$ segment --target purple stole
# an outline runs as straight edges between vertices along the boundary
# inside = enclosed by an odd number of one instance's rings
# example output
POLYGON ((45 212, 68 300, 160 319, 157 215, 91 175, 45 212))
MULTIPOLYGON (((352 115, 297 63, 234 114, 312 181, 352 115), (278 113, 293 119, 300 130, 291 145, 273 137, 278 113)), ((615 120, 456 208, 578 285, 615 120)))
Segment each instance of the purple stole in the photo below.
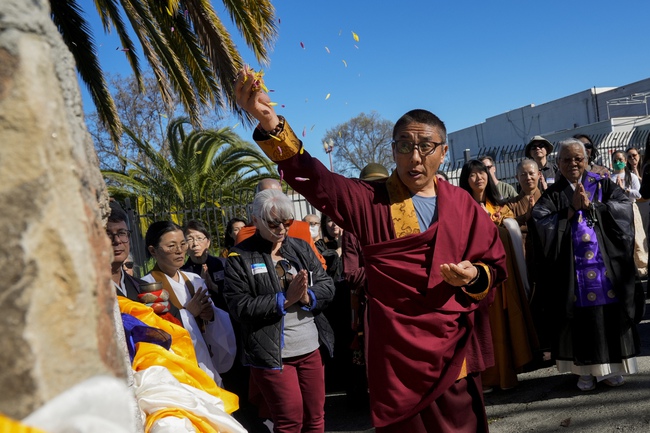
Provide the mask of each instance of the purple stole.
MULTIPOLYGON (((608 276, 594 226, 596 219, 595 213, 590 210, 578 210, 571 222, 573 250, 575 263, 576 281, 574 302, 576 307, 586 307, 604 305, 619 302, 613 287, 608 276)), ((599 184, 600 176, 593 173, 587 172, 583 184, 588 195, 592 201, 602 201, 602 191, 599 184)))

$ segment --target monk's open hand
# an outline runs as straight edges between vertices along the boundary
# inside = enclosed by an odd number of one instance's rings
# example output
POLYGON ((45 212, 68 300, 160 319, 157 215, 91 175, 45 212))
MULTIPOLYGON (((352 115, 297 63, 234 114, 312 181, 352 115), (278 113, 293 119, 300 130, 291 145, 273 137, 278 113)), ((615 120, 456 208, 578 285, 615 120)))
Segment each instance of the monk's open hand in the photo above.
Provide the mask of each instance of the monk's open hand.
POLYGON ((460 287, 465 286, 476 277, 478 271, 474 265, 469 261, 463 261, 457 264, 442 264, 440 267, 441 274, 444 281, 453 286, 460 287))
POLYGON ((237 104, 245 111, 249 113, 260 122, 262 128, 267 131, 272 131, 278 125, 279 121, 278 117, 270 103, 271 103, 269 96, 256 85, 257 78, 254 71, 248 68, 245 68, 239 71, 235 84, 235 95, 237 104))

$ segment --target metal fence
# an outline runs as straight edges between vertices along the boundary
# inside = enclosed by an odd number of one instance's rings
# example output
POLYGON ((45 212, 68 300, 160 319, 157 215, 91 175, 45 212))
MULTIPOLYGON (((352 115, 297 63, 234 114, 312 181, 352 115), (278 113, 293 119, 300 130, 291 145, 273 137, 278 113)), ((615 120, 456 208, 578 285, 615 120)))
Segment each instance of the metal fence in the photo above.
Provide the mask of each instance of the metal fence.
MULTIPOLYGON (((620 150, 624 151, 631 147, 636 148, 642 156, 645 150, 645 144, 650 134, 650 130, 642 130, 638 128, 632 131, 601 134, 589 136, 599 152, 596 163, 611 169, 611 155, 616 151, 620 150)), ((525 157, 524 153, 525 145, 514 145, 501 147, 484 147, 479 149, 479 154, 473 157, 488 155, 494 159, 497 170, 496 174, 498 179, 517 187, 516 168, 518 163, 525 157)), ((458 185, 461 170, 465 161, 456 161, 443 164, 440 169, 447 174, 451 183, 458 185)), ((548 158, 549 162, 554 162, 556 156, 553 152, 548 158)), ((554 148, 557 149, 557 142, 553 142, 554 148)))
MULTIPOLYGON (((211 235, 211 250, 214 255, 219 255, 224 247, 224 235, 228 221, 236 217, 251 222, 251 206, 255 193, 253 189, 239 189, 234 196, 224 198, 220 188, 216 187, 201 197, 188 197, 184 202, 177 199, 158 198, 154 199, 143 197, 126 198, 122 206, 127 214, 128 219, 127 224, 132 232, 131 239, 131 253, 135 262, 134 272, 135 276, 142 276, 148 272, 153 265, 148 258, 144 237, 150 224, 157 221, 172 221, 181 226, 185 225, 191 220, 199 220, 207 227, 211 235)), ((291 190, 284 191, 294 204, 295 217, 300 220, 306 215, 312 213, 319 214, 312 205, 307 202, 305 198, 291 190)))
MULTIPOLYGON (((131 250, 136 266, 136 275, 143 275, 151 266, 147 259, 144 237, 147 227, 153 222, 163 220, 171 220, 182 226, 190 220, 201 220, 210 231, 212 239, 211 246, 212 252, 217 255, 222 251, 224 239, 224 233, 227 223, 231 218, 236 217, 251 221, 250 209, 254 196, 254 189, 239 189, 234 196, 224 198, 221 190, 217 187, 200 197, 190 197, 184 201, 160 199, 154 200, 139 198, 131 200, 126 199, 123 205, 129 218, 128 224, 132 232, 131 250)), ((637 129, 633 131, 595 135, 591 137, 599 152, 597 163, 611 169, 611 154, 616 151, 634 147, 642 154, 650 131, 637 129)), ((497 169, 497 178, 517 188, 516 166, 524 157, 525 144, 501 147, 485 147, 480 149, 479 155, 490 155, 495 161, 497 169)), ((285 192, 294 204, 295 219, 301 219, 308 214, 321 215, 305 198, 288 188, 285 192)), ((442 164, 441 171, 445 172, 452 184, 457 185, 464 161, 457 161, 442 164)), ((554 162, 555 153, 549 155, 549 162, 554 162)))

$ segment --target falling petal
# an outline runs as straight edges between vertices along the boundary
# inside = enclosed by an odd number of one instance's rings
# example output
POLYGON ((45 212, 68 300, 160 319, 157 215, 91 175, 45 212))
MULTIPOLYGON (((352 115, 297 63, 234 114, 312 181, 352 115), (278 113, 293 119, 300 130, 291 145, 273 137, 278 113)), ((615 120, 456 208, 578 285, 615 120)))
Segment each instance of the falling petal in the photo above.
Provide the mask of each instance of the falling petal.
POLYGON ((359 49, 359 48, 355 43, 354 47, 357 49, 359 49))
POLYGON ((283 104, 280 106, 283 108, 285 108, 285 105, 283 104))
POLYGON ((269 103, 264 103, 264 105, 271 107, 279 105, 275 102, 267 102, 269 103))
POLYGON ((304 50, 305 47, 303 42, 300 42, 301 49, 302 47, 304 50))
POLYGON ((171 32, 174 32, 174 27, 171 27, 171 32))
POLYGON ((342 137, 341 131, 338 131, 338 134, 341 139, 342 137))
POLYGON ((346 68, 348 67, 346 66, 348 66, 346 61, 344 60, 342 60, 342 61, 346 68))
POLYGON ((304 147, 301 147, 299 153, 300 155, 304 154, 304 147))
POLYGON ((127 52, 130 50, 127 48, 125 48, 120 50, 123 52, 127 52))
POLYGON ((306 135, 306 127, 304 127, 302 132, 302 136, 305 137, 306 135))
POLYGON ((352 31, 352 35, 354 40, 356 41, 354 42, 359 42, 359 37, 356 33, 352 31))
POLYGON ((190 12, 186 9, 184 12, 184 18, 187 19, 188 17, 188 12, 190 12))
POLYGON ((281 139, 274 135, 270 134, 269 135, 270 137, 277 141, 282 141, 281 139))
POLYGON ((173 12, 172 14, 172 11, 167 7, 165 8, 170 16, 172 16, 173 12))
POLYGON ((277 146, 278 151, 280 155, 281 157, 283 153, 281 147, 279 146, 277 146))
POLYGON ((326 205, 324 205, 322 206, 323 212, 326 208, 326 205))
POLYGON ((299 177, 295 177, 295 180, 298 181, 305 182, 303 181, 307 181, 311 180, 309 178, 299 177))
POLYGON ((329 55, 330 53, 330 51, 328 47, 326 46, 325 45, 325 50, 326 50, 329 55))
POLYGON ((315 124, 311 126, 313 127, 310 128, 310 131, 314 131, 313 130, 315 126, 315 124))
POLYGON ((235 124, 232 128, 233 129, 237 128, 240 124, 239 122, 235 124))
POLYGON ((199 154, 203 153, 201 152, 203 151, 197 151, 194 153, 199 154))
POLYGON ((280 170, 280 182, 282 182, 284 175, 283 170, 280 170))
POLYGON ((167 115, 163 114, 160 115, 164 118, 167 118, 167 115))
POLYGON ((282 19, 278 18, 278 23, 281 24, 281 20, 282 19))
POLYGON ((329 92, 326 96, 325 100, 328 100, 329 99, 331 94, 329 92))
POLYGON ((341 36, 342 32, 342 30, 339 30, 339 31, 338 35, 341 36))
POLYGON ((269 89, 268 92, 269 93, 275 92, 275 90, 273 89, 269 89))
POLYGON ((116 46, 116 50, 119 50, 120 49, 119 45, 117 48, 116 46))

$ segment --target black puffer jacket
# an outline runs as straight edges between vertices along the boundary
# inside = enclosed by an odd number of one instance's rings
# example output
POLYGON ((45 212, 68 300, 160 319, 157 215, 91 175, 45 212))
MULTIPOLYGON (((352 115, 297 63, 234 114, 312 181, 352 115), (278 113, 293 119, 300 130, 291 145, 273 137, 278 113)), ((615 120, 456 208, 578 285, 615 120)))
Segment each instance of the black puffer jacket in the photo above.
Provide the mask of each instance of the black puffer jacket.
MULTIPOLYGON (((231 249, 227 261, 224 294, 231 316, 241 323, 241 332, 242 364, 263 368, 282 368, 281 340, 284 316, 278 311, 276 297, 282 290, 270 255, 272 244, 257 233, 231 249), (252 266, 257 265, 255 274, 252 266)), ((313 291, 316 298, 316 304, 313 313, 319 336, 319 343, 328 349, 330 356, 333 356, 334 338, 332 330, 322 311, 334 297, 334 285, 332 280, 326 273, 309 245, 302 240, 289 237, 282 244, 279 254, 287 260, 298 270, 306 269, 311 275, 311 284, 309 289, 313 291)))

